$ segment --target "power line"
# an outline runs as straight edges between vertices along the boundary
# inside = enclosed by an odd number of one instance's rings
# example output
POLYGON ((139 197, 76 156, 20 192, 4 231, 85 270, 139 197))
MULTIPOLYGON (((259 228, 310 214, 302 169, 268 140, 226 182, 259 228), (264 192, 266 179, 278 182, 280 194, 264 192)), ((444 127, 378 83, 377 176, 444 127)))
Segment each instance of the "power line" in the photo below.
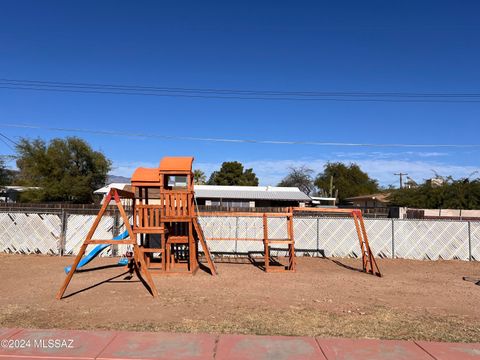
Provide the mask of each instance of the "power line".
POLYGON ((0 137, 0 141, 3 143, 12 150, 14 150, 14 149, 8 142, 1 138, 0 137))
POLYGON ((373 102, 423 102, 446 103, 480 103, 480 93, 458 93, 446 92, 442 93, 414 92, 349 92, 327 91, 323 92, 317 91, 275 91, 203 88, 160 87, 156 86, 122 85, 46 81, 30 80, 0 79, 0 88, 10 90, 25 90, 70 93, 85 93, 144 96, 177 97, 208 99, 230 99, 253 100, 296 101, 373 102))
POLYGON ((451 93, 453 92, 441 93, 437 92, 433 93, 425 92, 348 92, 332 91, 328 92, 324 91, 285 91, 263 90, 248 90, 230 89, 206 88, 163 87, 136 85, 117 85, 101 83, 83 83, 33 80, 24 80, 0 78, 0 82, 15 85, 26 84, 42 86, 50 86, 100 88, 108 88, 132 90, 155 90, 160 91, 185 92, 228 93, 240 94, 285 95, 318 96, 405 96, 409 97, 411 96, 456 97, 460 96, 471 97, 480 97, 480 93, 451 93))
POLYGON ((11 138, 7 136, 2 133, 0 133, 0 136, 4 138, 12 143, 16 146, 19 146, 19 144, 15 141, 11 139, 11 138))
POLYGON ((7 140, 11 142, 15 145, 18 145, 18 143, 17 143, 5 135, 1 133, 0 134, 0 141, 3 143, 12 150, 15 151, 15 148, 11 146, 9 142, 7 142, 7 140))
POLYGON ((303 145, 341 147, 370 147, 377 148, 381 147, 390 148, 480 148, 480 144, 430 144, 382 143, 377 144, 373 143, 355 143, 337 142, 305 141, 262 140, 254 139, 214 138, 203 137, 181 136, 164 135, 151 133, 140 133, 105 130, 98 130, 79 128, 51 127, 40 125, 22 124, 0 123, 1 126, 13 128, 34 129, 63 132, 86 133, 107 136, 118 136, 142 138, 151 138, 174 141, 193 141, 208 142, 231 143, 261 144, 276 145, 303 145))

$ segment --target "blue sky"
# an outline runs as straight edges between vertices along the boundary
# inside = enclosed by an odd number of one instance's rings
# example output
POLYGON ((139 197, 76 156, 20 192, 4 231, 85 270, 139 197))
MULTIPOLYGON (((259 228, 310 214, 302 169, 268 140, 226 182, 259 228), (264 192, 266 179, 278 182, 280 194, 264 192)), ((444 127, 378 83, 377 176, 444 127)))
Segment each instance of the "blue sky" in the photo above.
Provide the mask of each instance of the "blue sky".
MULTIPOLYGON (((176 87, 294 91, 458 92, 480 92, 480 30, 478 1, 262 1, 221 2, 201 1, 25 1, 19 0, 0 4, 0 78, 54 81, 176 87)), ((480 103, 425 103, 229 100, 46 92, 0 89, 0 123, 32 124, 44 126, 112 130, 174 136, 371 143, 478 144, 480 103)), ((156 166, 160 158, 167 155, 194 155, 195 165, 209 173, 224 161, 238 160, 253 168, 264 185, 274 185, 287 173, 289 166, 308 165, 318 173, 327 161, 356 162, 384 185, 398 184, 394 172, 407 172, 417 181, 433 176, 433 170, 443 175, 466 176, 480 169, 478 148, 381 148, 217 143, 106 136, 78 133, 114 161, 113 174, 129 176, 136 166, 156 166)), ((1 132, 14 139, 21 137, 61 138, 73 133, 1 127, 1 132)), ((0 142, 0 155, 13 152, 0 142)))

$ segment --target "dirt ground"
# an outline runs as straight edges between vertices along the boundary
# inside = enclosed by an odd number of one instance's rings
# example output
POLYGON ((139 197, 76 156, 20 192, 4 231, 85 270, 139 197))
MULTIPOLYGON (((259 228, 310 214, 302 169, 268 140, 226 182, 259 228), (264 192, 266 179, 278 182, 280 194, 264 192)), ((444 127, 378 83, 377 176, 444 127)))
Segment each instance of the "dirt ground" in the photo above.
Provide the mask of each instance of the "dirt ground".
POLYGON ((300 335, 340 337, 480 342, 480 287, 474 282, 463 280, 464 275, 480 281, 480 262, 441 261, 377 260, 385 277, 379 278, 350 269, 361 267, 360 260, 350 259, 298 258, 297 273, 265 273, 251 264, 218 263, 219 276, 213 277, 201 270, 194 276, 154 277, 160 294, 158 298, 153 299, 136 277, 127 281, 124 267, 104 267, 117 261, 110 258, 97 259, 88 266, 104 268, 76 273, 64 299, 60 301, 55 300, 55 295, 65 276, 63 267, 72 263, 72 257, 27 256, 0 254, 0 327, 62 328, 67 329, 107 329, 223 333, 300 335))

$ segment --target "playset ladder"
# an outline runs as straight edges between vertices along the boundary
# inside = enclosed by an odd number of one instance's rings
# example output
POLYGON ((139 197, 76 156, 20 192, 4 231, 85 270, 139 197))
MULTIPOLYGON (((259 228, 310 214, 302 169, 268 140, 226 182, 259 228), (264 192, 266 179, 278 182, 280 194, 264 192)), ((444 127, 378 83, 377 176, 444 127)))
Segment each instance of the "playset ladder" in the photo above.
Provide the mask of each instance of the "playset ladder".
POLYGON ((286 215, 287 219, 287 231, 288 237, 285 239, 270 239, 268 235, 268 217, 266 213, 263 214, 263 235, 264 248, 265 270, 267 272, 277 272, 296 271, 296 263, 294 243, 293 224, 293 214, 291 211, 286 215), (275 266, 270 265, 270 244, 278 244, 287 245, 288 249, 288 264, 285 266, 273 265, 275 266))

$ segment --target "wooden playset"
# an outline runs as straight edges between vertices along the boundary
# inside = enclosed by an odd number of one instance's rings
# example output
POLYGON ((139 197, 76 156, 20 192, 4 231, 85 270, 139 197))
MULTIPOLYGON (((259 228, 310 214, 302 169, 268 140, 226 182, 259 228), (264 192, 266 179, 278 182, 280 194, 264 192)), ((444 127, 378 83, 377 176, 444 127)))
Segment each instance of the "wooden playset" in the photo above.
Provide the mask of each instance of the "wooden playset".
MULTIPOLYGON (((88 245, 95 244, 128 245, 132 250, 128 267, 143 281, 153 296, 158 295, 152 275, 165 275, 194 274, 199 268, 199 245, 201 245, 210 274, 215 275, 217 271, 206 241, 227 240, 259 240, 251 238, 205 238, 198 219, 199 214, 196 210, 194 194, 194 181, 192 169, 193 157, 164 157, 157 168, 137 168, 131 179, 131 192, 112 188, 105 198, 102 206, 56 297, 62 298, 82 258, 85 254, 88 245), (128 235, 126 239, 94 239, 95 230, 113 200, 121 216, 128 235), (130 220, 127 212, 133 216, 130 220)), ((264 254, 264 268, 265 272, 296 271, 293 219, 296 213, 309 214, 338 214, 351 216, 354 221, 362 254, 363 272, 381 276, 379 269, 369 245, 367 234, 361 211, 346 209, 314 208, 290 208, 284 213, 220 212, 205 212, 201 216, 230 217, 234 216, 251 217, 263 217, 263 236, 264 254), (282 239, 269 238, 268 223, 269 218, 286 218, 287 237, 282 239), (283 245, 286 251, 288 262, 285 266, 272 258, 270 251, 272 245, 283 245)))

